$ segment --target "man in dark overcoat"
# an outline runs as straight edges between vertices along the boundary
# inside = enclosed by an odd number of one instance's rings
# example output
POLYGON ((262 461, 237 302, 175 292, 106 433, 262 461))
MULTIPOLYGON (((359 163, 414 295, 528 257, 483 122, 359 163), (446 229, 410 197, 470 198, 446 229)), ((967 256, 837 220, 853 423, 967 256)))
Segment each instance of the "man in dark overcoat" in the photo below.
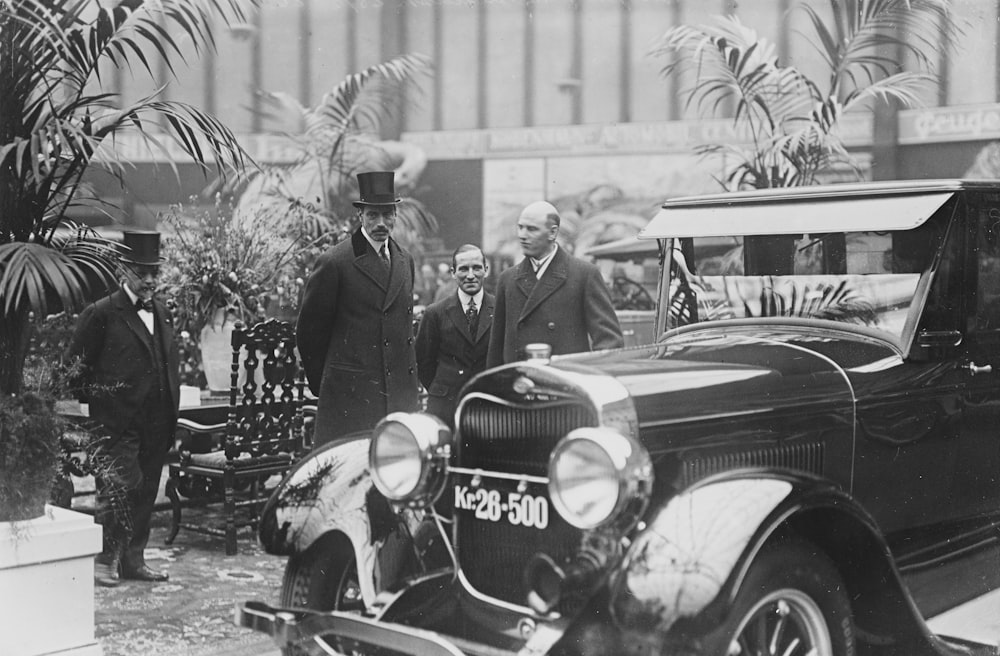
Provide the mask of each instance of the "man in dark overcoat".
POLYGON ((318 398, 314 444, 319 445, 350 433, 370 429, 389 412, 417 410, 418 388, 414 347, 413 308, 414 261, 410 254, 390 237, 397 215, 392 171, 358 173, 360 200, 355 202, 361 225, 350 238, 335 245, 320 257, 306 285, 297 323, 297 342, 310 389, 318 398))
POLYGON ((167 308, 153 296, 162 259, 159 255, 159 233, 148 231, 126 231, 123 236, 125 251, 121 258, 121 288, 85 308, 78 319, 67 355, 70 362, 79 359, 80 369, 75 383, 80 400, 89 404, 89 415, 97 424, 99 440, 94 460, 103 471, 96 479, 97 495, 96 520, 103 525, 104 549, 95 562, 95 581, 101 586, 116 586, 121 578, 149 581, 166 581, 167 574, 149 568, 144 561, 144 550, 149 538, 151 517, 167 452, 172 447, 179 405, 179 357, 167 308))
POLYGON ((610 294, 598 268, 565 252, 556 242, 560 226, 560 217, 555 207, 548 202, 540 201, 527 205, 519 217, 517 225, 518 238, 525 256, 521 263, 504 271, 499 278, 496 291, 496 303, 487 366, 495 366, 525 358, 525 345, 535 343, 549 344, 552 355, 620 347, 624 344, 621 329, 611 301, 610 294))
POLYGON ((457 396, 463 385, 474 375, 485 369, 494 309, 494 296, 483 289, 483 281, 488 273, 488 266, 482 251, 477 245, 463 244, 453 253, 451 270, 458 289, 450 296, 429 306, 424 312, 417 337, 416 348, 419 379, 427 391, 427 411, 437 416, 453 427, 457 396))

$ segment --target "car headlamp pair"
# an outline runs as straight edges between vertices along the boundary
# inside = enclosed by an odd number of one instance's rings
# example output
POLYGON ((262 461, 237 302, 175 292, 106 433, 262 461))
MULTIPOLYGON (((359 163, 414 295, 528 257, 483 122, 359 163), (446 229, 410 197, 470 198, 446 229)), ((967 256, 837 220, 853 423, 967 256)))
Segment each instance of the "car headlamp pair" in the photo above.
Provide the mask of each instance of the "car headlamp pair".
MULTIPOLYGON (((652 466, 648 451, 636 440, 609 428, 585 427, 573 430, 558 443, 550 457, 549 468, 549 494, 553 505, 566 522, 578 528, 586 530, 610 526, 625 530, 631 528, 647 506, 653 479, 652 466)), ((433 503, 444 489, 452 435, 450 429, 434 415, 415 413, 391 413, 376 426, 370 443, 369 462, 375 487, 391 501, 413 507, 424 507, 433 503)))

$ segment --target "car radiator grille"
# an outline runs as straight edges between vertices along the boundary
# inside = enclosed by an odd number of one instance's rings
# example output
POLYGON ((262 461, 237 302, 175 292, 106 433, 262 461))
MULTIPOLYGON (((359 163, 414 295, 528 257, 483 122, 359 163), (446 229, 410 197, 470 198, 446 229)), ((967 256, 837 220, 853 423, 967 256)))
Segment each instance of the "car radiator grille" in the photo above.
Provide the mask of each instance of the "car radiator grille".
MULTIPOLYGON (((463 407, 459 422, 460 440, 456 463, 461 467, 494 472, 546 476, 549 455, 558 441, 574 428, 597 425, 596 415, 584 402, 564 401, 546 404, 516 405, 484 398, 469 398, 463 407)), ((580 542, 580 531, 565 523, 549 503, 548 525, 545 529, 515 526, 503 518, 496 522, 476 518, 473 511, 455 511, 455 547, 459 563, 466 578, 477 591, 491 597, 524 606, 528 595, 520 576, 531 557, 542 550, 559 563, 574 553, 580 542)), ((506 494, 517 490, 517 482, 494 478, 484 474, 481 486, 506 494)), ((532 484, 524 492, 531 495, 548 497, 546 485, 532 484)))

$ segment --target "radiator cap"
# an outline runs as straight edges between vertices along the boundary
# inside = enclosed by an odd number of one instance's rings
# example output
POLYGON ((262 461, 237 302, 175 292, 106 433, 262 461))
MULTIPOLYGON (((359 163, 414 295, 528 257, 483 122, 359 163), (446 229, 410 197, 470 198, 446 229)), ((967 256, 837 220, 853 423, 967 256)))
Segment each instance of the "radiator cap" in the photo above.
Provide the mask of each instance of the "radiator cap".
POLYGON ((525 351, 526 359, 531 360, 542 360, 546 361, 550 360, 552 348, 548 343, 530 343, 525 346, 525 351))

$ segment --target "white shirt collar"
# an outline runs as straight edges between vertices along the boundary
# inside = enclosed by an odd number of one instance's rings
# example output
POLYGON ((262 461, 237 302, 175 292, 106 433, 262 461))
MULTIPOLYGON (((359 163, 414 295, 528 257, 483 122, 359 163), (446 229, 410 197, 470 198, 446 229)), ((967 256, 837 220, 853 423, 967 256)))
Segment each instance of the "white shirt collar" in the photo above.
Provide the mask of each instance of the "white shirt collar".
MULTIPOLYGON (((137 309, 137 313, 139 317, 143 322, 150 334, 154 334, 155 330, 155 324, 153 314, 151 311, 142 309, 137 309)), ((140 298, 131 289, 126 282, 122 281, 121 286, 130 300, 133 307, 140 298)))
POLYGON ((365 230, 363 226, 361 230, 364 237, 372 247, 376 254, 380 253, 380 250, 384 244, 387 259, 391 259, 390 250, 388 247, 388 239, 382 242, 375 241, 365 230))
POLYGON ((553 241, 553 249, 540 259, 530 258, 530 259, 535 270, 536 278, 539 278, 543 275, 558 249, 558 243, 553 241))
POLYGON ((481 310, 484 296, 484 291, 482 288, 473 296, 468 295, 460 287, 458 290, 459 299, 463 310, 467 310, 470 298, 474 300, 477 310, 481 310))

